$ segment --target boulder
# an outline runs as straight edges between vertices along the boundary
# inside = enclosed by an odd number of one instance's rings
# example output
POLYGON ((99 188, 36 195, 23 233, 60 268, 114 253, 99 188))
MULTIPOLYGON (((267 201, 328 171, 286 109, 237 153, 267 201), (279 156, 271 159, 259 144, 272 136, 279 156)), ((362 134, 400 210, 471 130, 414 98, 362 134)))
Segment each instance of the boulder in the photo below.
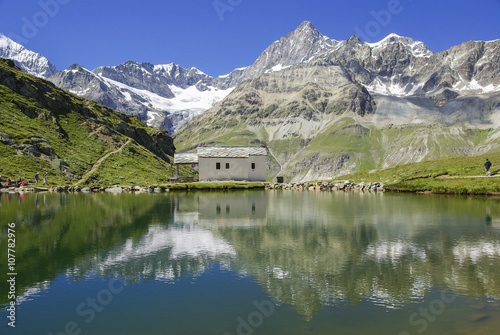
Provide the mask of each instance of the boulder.
POLYGON ((114 186, 105 189, 105 192, 114 193, 122 193, 123 191, 123 189, 119 186, 114 185, 114 186))

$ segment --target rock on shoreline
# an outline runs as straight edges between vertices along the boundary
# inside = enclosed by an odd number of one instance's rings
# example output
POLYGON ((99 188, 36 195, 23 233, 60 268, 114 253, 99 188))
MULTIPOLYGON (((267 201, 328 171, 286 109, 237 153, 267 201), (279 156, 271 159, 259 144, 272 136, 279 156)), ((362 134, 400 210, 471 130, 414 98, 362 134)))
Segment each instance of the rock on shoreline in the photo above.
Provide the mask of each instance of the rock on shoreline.
POLYGON ((318 190, 341 191, 350 191, 373 192, 385 192, 385 185, 381 183, 377 182, 362 182, 358 184, 353 183, 349 181, 342 182, 336 181, 334 182, 301 183, 266 183, 266 190, 313 190, 320 191, 318 190))

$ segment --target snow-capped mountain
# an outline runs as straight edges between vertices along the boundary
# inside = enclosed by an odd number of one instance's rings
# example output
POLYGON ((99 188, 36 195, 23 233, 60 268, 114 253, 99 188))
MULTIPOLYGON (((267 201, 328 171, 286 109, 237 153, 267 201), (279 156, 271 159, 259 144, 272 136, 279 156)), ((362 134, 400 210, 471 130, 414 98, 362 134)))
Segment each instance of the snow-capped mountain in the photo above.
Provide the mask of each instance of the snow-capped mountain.
POLYGON ((56 74, 49 79, 58 86, 126 113, 138 115, 151 126, 160 127, 172 132, 184 125, 195 116, 202 113, 223 99, 238 85, 245 80, 250 79, 262 74, 281 70, 299 64, 307 62, 326 53, 340 43, 322 35, 310 22, 305 21, 295 31, 275 42, 261 54, 253 64, 245 68, 237 69, 226 75, 214 78, 195 68, 185 69, 176 64, 156 65, 131 61, 112 67, 99 67, 92 71, 75 66, 56 74), (90 72, 96 77, 89 77, 90 72))
POLYGON ((44 57, 40 54, 26 49, 26 48, 0 33, 0 58, 10 59, 14 61, 17 66, 25 72, 39 77, 46 78, 56 73, 57 71, 56 67, 50 63, 48 59, 44 57))
MULTIPOLYGON (((325 65, 340 64, 352 82, 363 87, 371 94, 390 96, 408 96, 426 94, 441 105, 461 95, 499 91, 500 83, 498 41, 484 42, 472 41, 435 54, 422 42, 394 34, 389 35, 376 43, 365 43, 355 36, 343 41, 338 41, 322 35, 310 22, 304 21, 292 32, 274 42, 249 66, 237 69, 226 75, 214 78, 193 67, 187 69, 175 64, 156 65, 131 61, 112 67, 99 67, 91 71, 77 65, 50 76, 49 80, 64 89, 129 114, 137 115, 151 126, 162 128, 173 132, 187 123, 195 116, 201 114, 225 98, 244 81, 287 70, 293 67, 320 62, 325 65)), ((23 54, 30 54, 25 60, 35 59, 34 54, 4 37, 0 41, 0 56, 13 59, 23 54)), ((24 71, 46 77, 52 72, 40 66, 41 62, 18 62, 24 71)))
POLYGON ((298 64, 306 63, 325 54, 338 46, 339 42, 323 35, 308 21, 304 21, 295 30, 271 44, 257 59, 253 64, 245 68, 237 70, 229 75, 233 79, 229 81, 231 86, 236 86, 243 81, 249 79, 256 77, 264 73, 268 73, 282 70, 298 64))
POLYGON ((371 49, 371 58, 366 55, 357 57, 364 65, 362 70, 353 70, 356 79, 372 93, 386 95, 399 96, 430 95, 440 106, 460 96, 483 94, 500 91, 500 40, 488 42, 478 41, 470 41, 441 52, 437 54, 432 53, 425 45, 407 38, 391 36, 378 43, 368 45, 371 49), (400 48, 405 46, 406 52, 400 48))
POLYGON ((142 64, 131 61, 114 67, 100 67, 94 70, 90 71, 79 65, 74 65, 67 69, 56 74, 49 78, 55 85, 76 94, 101 103, 107 106, 132 115, 137 115, 151 126, 162 128, 172 132, 178 127, 183 125, 193 117, 203 112, 225 97, 232 89, 222 90, 202 83, 202 78, 210 81, 211 77, 194 68, 186 69, 174 64, 162 65, 142 64))

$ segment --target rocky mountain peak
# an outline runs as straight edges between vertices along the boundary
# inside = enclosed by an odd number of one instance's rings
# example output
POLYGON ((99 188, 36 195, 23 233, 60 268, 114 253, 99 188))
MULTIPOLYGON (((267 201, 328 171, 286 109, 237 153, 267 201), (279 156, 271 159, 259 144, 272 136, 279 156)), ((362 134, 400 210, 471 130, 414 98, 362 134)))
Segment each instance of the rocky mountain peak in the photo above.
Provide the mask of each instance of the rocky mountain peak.
POLYGON ((307 37, 309 36, 315 38, 319 38, 323 36, 316 28, 312 23, 308 21, 304 21, 297 27, 295 31, 289 34, 290 35, 296 35, 294 36, 302 35, 307 37))
POLYGON ((349 45, 353 45, 360 44, 363 42, 355 35, 352 35, 347 41, 348 46, 349 45))
POLYGON ((78 64, 73 64, 68 68, 53 75, 48 80, 53 82, 57 86, 61 85, 65 82, 71 82, 72 86, 64 88, 75 93, 79 92, 81 90, 85 90, 86 87, 91 81, 96 79, 96 75, 84 67, 78 64))
POLYGON ((317 30, 313 24, 309 21, 307 20, 305 20, 298 26, 296 30, 301 30, 306 29, 317 30))
POLYGON ((10 59, 14 61, 17 66, 25 72, 38 77, 47 78, 57 72, 56 68, 49 60, 38 53, 28 50, 21 45, 15 42, 6 36, 0 33, 0 58, 10 59))
POLYGON ((80 64, 74 64, 70 66, 70 67, 63 71, 61 72, 65 72, 72 71, 70 72, 82 71, 92 73, 80 64))
POLYGON ((312 23, 308 21, 304 21, 292 32, 283 37, 279 40, 275 42, 281 45, 288 43, 291 43, 299 45, 310 44, 311 46, 316 43, 319 43, 321 48, 325 48, 331 46, 335 41, 321 34, 312 23))
POLYGON ((255 77, 263 73, 276 72, 288 67, 308 62, 326 53, 340 42, 331 39, 323 35, 308 21, 304 21, 292 32, 281 38, 270 45, 251 66, 245 69, 242 78, 247 79, 255 77))
POLYGON ((374 43, 366 43, 367 45, 376 50, 385 48, 393 44, 401 44, 416 57, 430 57, 435 53, 427 47, 424 43, 420 41, 416 41, 409 37, 405 37, 392 33, 387 36, 378 42, 374 43))

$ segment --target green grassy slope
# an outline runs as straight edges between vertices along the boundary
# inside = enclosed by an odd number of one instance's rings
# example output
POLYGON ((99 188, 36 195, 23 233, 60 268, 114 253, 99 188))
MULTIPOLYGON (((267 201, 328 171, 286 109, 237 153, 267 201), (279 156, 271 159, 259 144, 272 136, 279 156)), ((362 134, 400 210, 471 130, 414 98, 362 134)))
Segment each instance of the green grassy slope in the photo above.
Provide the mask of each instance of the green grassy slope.
POLYGON ((375 170, 359 172, 343 176, 342 179, 354 182, 370 181, 371 182, 381 182, 385 184, 387 189, 395 191, 444 193, 471 194, 477 194, 500 193, 500 153, 492 153, 487 155, 445 158, 417 163, 408 164, 382 170, 375 170), (491 176, 486 177, 483 163, 487 157, 493 164, 490 170, 491 176))

